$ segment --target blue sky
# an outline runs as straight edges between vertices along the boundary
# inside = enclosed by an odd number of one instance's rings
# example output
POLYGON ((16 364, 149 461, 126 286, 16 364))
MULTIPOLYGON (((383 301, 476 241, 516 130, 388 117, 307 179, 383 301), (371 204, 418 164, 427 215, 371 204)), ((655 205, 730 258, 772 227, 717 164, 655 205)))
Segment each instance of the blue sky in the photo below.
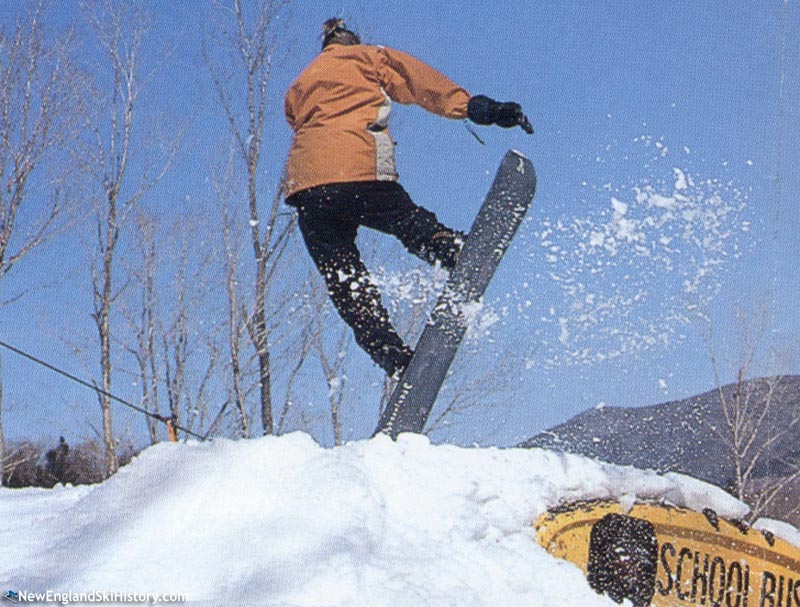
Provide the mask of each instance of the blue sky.
MULTIPOLYGON (((571 278, 581 237, 556 231, 559 260, 548 263, 545 226, 581 222, 588 234, 613 222, 613 199, 629 207, 628 217, 635 217, 635 192, 649 186, 662 195, 674 195, 678 169, 734 207, 744 200, 747 207, 725 217, 731 234, 720 241, 726 262, 705 279, 715 293, 711 313, 720 353, 735 360, 734 307, 755 305, 773 291, 769 334, 782 346, 799 344, 800 324, 796 314, 800 269, 795 261, 800 155, 800 7, 796 1, 675 1, 451 2, 339 0, 295 3, 289 22, 293 51, 276 69, 271 83, 272 111, 268 131, 270 169, 264 172, 260 187, 268 200, 292 135, 282 116, 282 95, 289 83, 318 52, 320 24, 329 16, 341 16, 369 42, 400 48, 426 61, 472 92, 522 103, 537 132, 530 138, 520 130, 478 129, 486 145, 480 145, 461 124, 429 115, 418 108, 395 107, 392 124, 402 182, 414 199, 454 227, 467 230, 505 149, 516 148, 532 158, 540 185, 530 215, 487 295, 487 304, 500 312, 506 306, 525 313, 508 312, 492 329, 497 351, 513 351, 531 363, 518 369, 501 408, 466 417, 440 437, 448 440, 514 443, 597 404, 634 406, 686 397, 714 387, 708 352, 700 338, 703 325, 676 321, 683 309, 683 275, 696 277, 700 263, 695 250, 676 251, 672 271, 631 253, 603 259, 603 251, 580 263, 635 261, 629 273, 622 266, 605 274, 582 273, 581 296, 620 301, 645 292, 645 303, 614 308, 598 327, 625 329, 638 346, 622 354, 613 337, 594 339, 593 330, 574 324, 576 312, 553 277, 571 278), (594 353, 566 362, 563 351, 579 343, 594 353), (787 24, 782 100, 780 94, 781 23, 787 24)), ((192 121, 176 164, 149 203, 165 217, 192 211, 208 194, 205 176, 209 150, 217 146, 225 132, 198 49, 212 9, 207 2, 143 2, 155 17, 148 55, 155 61, 166 44, 176 51, 159 67, 142 103, 153 122, 166 115, 168 124, 192 121)), ((92 340, 81 246, 66 240, 30 257, 0 289, 11 290, 46 273, 53 262, 61 264, 63 281, 0 310, 0 336, 83 376, 94 371, 90 361, 82 365, 59 343, 61 335, 79 333, 92 340)), ((92 399, 2 352, 7 432, 12 436, 85 432, 94 412, 92 399)), ((50 23, 62 28, 81 21, 77 2, 55 2, 50 23)), ((355 407, 348 422, 352 438, 364 436, 374 421, 355 407)), ((97 49, 89 42, 81 55, 90 67, 97 58, 97 49)), ((350 356, 364 359, 365 376, 375 383, 379 375, 355 349, 350 356)), ((4 11, 0 24, 13 24, 13 11, 4 11)), ((735 377, 729 364, 724 380, 735 377)))

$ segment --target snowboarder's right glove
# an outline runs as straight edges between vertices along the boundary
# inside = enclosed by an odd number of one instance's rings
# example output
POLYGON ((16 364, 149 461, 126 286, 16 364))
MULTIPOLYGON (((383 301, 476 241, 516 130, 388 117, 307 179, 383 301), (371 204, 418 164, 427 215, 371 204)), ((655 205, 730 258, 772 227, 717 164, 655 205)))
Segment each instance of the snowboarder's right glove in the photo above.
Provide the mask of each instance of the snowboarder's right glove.
POLYGON ((480 125, 497 125, 504 128, 519 126, 528 134, 532 134, 534 130, 519 104, 514 102, 497 102, 483 95, 476 95, 469 100, 468 107, 468 118, 473 122, 480 125))

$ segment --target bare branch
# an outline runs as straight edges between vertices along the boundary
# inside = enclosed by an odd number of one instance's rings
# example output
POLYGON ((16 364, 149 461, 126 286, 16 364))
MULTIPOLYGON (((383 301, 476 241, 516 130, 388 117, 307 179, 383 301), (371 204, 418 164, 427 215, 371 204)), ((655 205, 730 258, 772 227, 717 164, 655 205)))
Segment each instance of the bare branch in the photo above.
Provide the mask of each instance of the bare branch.
MULTIPOLYGON (((724 387, 711 329, 707 341, 711 361, 717 387, 717 399, 723 424, 713 430, 721 444, 727 447, 734 474, 732 490, 736 497, 749 503, 752 509, 750 519, 755 519, 764 515, 785 492, 785 488, 800 477, 800 461, 784 462, 783 468, 788 471, 773 478, 766 478, 762 471, 771 464, 782 445, 791 444, 800 426, 800 409, 791 410, 779 407, 779 403, 786 403, 786 384, 782 369, 772 368, 759 378, 758 362, 773 348, 766 348, 769 323, 768 305, 760 304, 751 313, 737 311, 738 352, 736 382, 730 387, 724 387)), ((769 357, 776 360, 784 358, 783 364, 788 363, 789 357, 769 357)))
MULTIPOLYGON (((246 8, 240 0, 232 0, 228 3, 215 2, 219 17, 219 30, 224 33, 223 39, 213 39, 214 46, 203 45, 203 57, 234 142, 238 157, 247 176, 245 187, 245 207, 248 213, 251 245, 255 264, 255 276, 249 310, 243 317, 259 370, 257 382, 263 434, 274 432, 272 405, 272 370, 268 304, 276 260, 282 252, 288 228, 282 231, 276 230, 278 197, 274 200, 266 223, 262 223, 259 213, 258 176, 264 170, 261 166, 265 118, 268 105, 267 86, 271 75, 272 59, 279 39, 271 34, 276 22, 289 2, 285 0, 265 0, 255 5, 252 14, 245 14, 246 8), (230 72, 217 66, 222 60, 231 67, 230 72), (241 109, 241 98, 246 101, 241 109), (270 252, 278 254, 271 258, 270 252)), ((231 310, 230 323, 239 322, 231 310)), ((245 407, 242 402, 239 409, 243 420, 245 407)), ((238 336, 233 333, 229 342, 233 345, 238 336)), ((240 402, 240 393, 234 399, 240 402)))
MULTIPOLYGON (((43 2, 38 2, 24 21, 19 21, 12 37, 0 31, 0 277, 6 274, 26 255, 52 237, 63 208, 58 190, 60 179, 52 180, 53 192, 44 191, 38 196, 30 187, 34 175, 43 175, 48 169, 48 162, 56 160, 59 154, 68 152, 76 132, 81 80, 70 58, 72 43, 71 31, 56 38, 46 35, 43 23, 43 2), (24 214, 28 207, 41 209, 39 216, 24 214), (25 234, 21 236, 18 221, 23 221, 22 230, 25 234)), ((39 183, 48 184, 43 178, 39 183)))
MULTIPOLYGON (((99 342, 102 390, 107 393, 112 389, 112 344, 121 341, 113 338, 112 314, 119 306, 119 297, 135 277, 125 278, 119 286, 117 245, 131 215, 142 199, 167 173, 177 152, 182 132, 164 146, 155 145, 152 141, 145 141, 146 156, 143 169, 137 175, 132 173, 131 161, 135 148, 133 139, 143 79, 140 73, 140 55, 151 21, 146 13, 133 4, 106 1, 81 4, 84 14, 107 58, 112 76, 107 100, 97 99, 97 124, 89 129, 93 142, 92 152, 81 161, 86 172, 95 176, 99 194, 95 204, 96 248, 91 272, 95 323, 99 342), (164 156, 155 164, 149 156, 151 150, 160 150, 164 156), (96 166, 86 166, 90 162, 97 162, 96 166)), ((155 343, 149 335, 145 343, 140 343, 138 366, 141 380, 150 384, 142 399, 154 397, 155 367, 155 343)), ((117 467, 116 446, 118 442, 114 436, 109 397, 102 397, 100 405, 103 421, 103 435, 107 459, 107 474, 113 473, 117 467)), ((179 410, 174 395, 175 385, 168 385, 167 395, 173 402, 173 417, 179 410)), ((182 377, 179 373, 177 389, 181 388, 182 377)), ((142 329, 145 333, 153 329, 147 325, 142 329)), ((164 339, 161 344, 168 349, 169 343, 164 339)), ((155 430, 151 428, 151 440, 155 439, 155 430)))

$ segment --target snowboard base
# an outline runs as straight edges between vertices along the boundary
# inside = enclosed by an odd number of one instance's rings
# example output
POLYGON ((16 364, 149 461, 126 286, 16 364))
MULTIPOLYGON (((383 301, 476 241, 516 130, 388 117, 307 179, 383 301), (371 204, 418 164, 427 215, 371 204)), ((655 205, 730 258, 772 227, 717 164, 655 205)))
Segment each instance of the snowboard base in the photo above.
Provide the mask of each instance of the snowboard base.
POLYGON ((383 432, 394 438, 403 432, 421 433, 467 328, 467 320, 463 311, 465 305, 479 301, 486 289, 525 215, 535 194, 536 176, 532 163, 519 152, 509 151, 505 156, 483 204, 476 217, 443 292, 439 298, 418 343, 411 361, 397 385, 380 418, 375 434, 383 432))

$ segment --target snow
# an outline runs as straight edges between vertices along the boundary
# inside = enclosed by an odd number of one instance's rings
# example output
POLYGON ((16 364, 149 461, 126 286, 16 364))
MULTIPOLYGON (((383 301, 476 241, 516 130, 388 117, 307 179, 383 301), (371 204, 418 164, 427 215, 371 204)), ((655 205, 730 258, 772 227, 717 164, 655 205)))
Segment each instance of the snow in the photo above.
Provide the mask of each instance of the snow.
MULTIPOLYGON (((0 491, 0 579, 17 591, 186 593, 189 604, 297 606, 510 606, 590 607, 615 605, 607 598, 594 594, 577 567, 549 556, 536 542, 531 523, 549 508, 569 501, 601 498, 617 499, 629 509, 637 499, 657 500, 694 508, 710 507, 725 517, 740 518, 748 509, 721 490, 685 476, 638 470, 551 451, 437 446, 418 435, 402 435, 396 443, 384 436, 331 449, 320 447, 308 435, 297 433, 251 440, 157 445, 146 450, 107 482, 94 486, 0 491)), ((770 528, 797 541, 797 530, 770 528)))
POLYGON ((530 308, 530 317, 522 306, 514 326, 533 318, 532 349, 525 358, 527 366, 553 369, 571 365, 593 365, 624 356, 672 346, 684 339, 684 329, 697 321, 698 311, 706 310, 722 288, 726 269, 751 246, 748 192, 728 178, 707 176, 708 167, 671 152, 663 138, 640 134, 632 146, 608 146, 596 156, 596 164, 609 168, 582 182, 584 191, 562 211, 545 203, 535 220, 532 235, 521 234, 518 244, 528 249, 529 275, 537 277, 533 287, 515 291, 520 301, 543 302, 530 308), (542 312, 552 307, 557 302, 556 313, 547 318, 542 312), (605 173, 631 176, 604 180, 605 173))
MULTIPOLYGON (((445 289, 449 275, 448 271, 438 266, 428 267, 422 266, 415 269, 389 272, 385 267, 380 267, 374 272, 373 281, 380 290, 393 317, 403 315, 399 310, 405 308, 406 314, 409 307, 418 308, 422 306, 430 310, 445 289)), ((463 302, 455 295, 451 302, 461 317, 466 329, 464 338, 466 342, 473 342, 491 335, 491 328, 507 314, 482 298, 476 301, 463 302)))
POLYGON ((761 518, 752 526, 758 530, 772 533, 775 536, 797 546, 800 546, 800 530, 782 521, 766 518, 761 518))

